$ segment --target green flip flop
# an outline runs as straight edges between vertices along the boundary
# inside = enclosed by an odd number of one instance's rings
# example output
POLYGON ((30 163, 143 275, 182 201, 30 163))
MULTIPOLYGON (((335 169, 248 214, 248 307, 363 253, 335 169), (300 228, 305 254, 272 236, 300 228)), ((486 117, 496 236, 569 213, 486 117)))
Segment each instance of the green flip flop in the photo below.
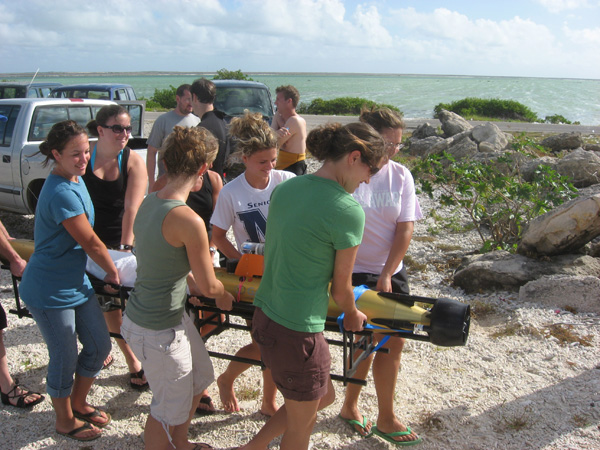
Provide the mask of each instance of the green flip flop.
POLYGON ((387 441, 396 445, 403 446, 408 446, 420 444, 424 440, 419 437, 415 440, 405 441, 399 441, 394 439, 394 437, 408 436, 413 432, 409 426, 406 431, 401 431, 388 433, 384 433, 377 429, 377 425, 372 427, 372 432, 383 439, 387 441))
POLYGON ((366 438, 370 437, 373 434, 372 427, 370 431, 367 431, 367 427, 369 420, 363 414, 362 419, 363 417, 362 424, 360 421, 352 419, 347 419, 338 414, 338 417, 348 424, 352 429, 355 432, 361 436, 361 437, 366 438), (359 427, 365 434, 364 434, 356 428, 359 427))

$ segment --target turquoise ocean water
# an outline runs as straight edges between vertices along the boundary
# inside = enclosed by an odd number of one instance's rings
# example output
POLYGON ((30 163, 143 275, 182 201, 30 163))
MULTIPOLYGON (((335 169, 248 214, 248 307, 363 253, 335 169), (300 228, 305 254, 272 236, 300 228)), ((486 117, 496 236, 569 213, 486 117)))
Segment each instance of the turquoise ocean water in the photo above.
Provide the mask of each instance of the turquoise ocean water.
MULTIPOLYGON (((256 81, 264 82, 270 89, 273 95, 276 87, 285 84, 291 84, 298 88, 302 101, 309 102, 318 97, 328 99, 345 96, 360 97, 397 106, 407 118, 431 118, 435 105, 441 102, 445 103, 467 97, 494 98, 515 100, 527 106, 541 118, 558 113, 571 121, 578 121, 583 125, 600 125, 600 80, 535 78, 459 76, 354 74, 320 74, 248 74, 256 81)), ((35 81, 54 81, 66 84, 97 82, 114 82, 131 84, 139 97, 150 98, 156 90, 191 82, 204 74, 184 74, 180 73, 156 74, 152 73, 131 75, 111 73, 99 76, 50 76, 39 74, 35 81)), ((29 81, 28 78, 5 78, 10 80, 29 81)))

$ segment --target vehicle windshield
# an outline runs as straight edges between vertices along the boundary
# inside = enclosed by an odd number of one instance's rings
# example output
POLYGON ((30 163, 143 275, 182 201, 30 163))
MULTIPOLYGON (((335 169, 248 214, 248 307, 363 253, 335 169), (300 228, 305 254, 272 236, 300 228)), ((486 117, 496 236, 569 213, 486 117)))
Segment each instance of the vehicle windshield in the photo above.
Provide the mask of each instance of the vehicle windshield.
POLYGON ((245 110, 252 112, 259 112, 266 118, 270 119, 273 115, 272 104, 271 106, 268 90, 263 88, 245 87, 218 87, 215 102, 214 101, 215 108, 223 112, 229 116, 239 116, 243 115, 245 110))

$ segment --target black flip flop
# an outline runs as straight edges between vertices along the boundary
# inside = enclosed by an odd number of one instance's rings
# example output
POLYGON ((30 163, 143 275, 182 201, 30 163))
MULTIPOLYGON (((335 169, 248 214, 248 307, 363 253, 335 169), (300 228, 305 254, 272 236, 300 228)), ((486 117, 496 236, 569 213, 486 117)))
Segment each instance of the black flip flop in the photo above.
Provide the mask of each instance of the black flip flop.
POLYGON ((200 400, 200 404, 203 404, 213 408, 212 410, 208 409, 204 409, 199 406, 196 409, 196 413, 199 415, 211 415, 215 413, 214 406, 212 403, 212 400, 210 396, 203 396, 200 400))
POLYGON ((139 391, 144 391, 148 389, 149 385, 147 381, 143 384, 139 384, 133 383, 132 379, 143 379, 144 375, 144 371, 142 368, 139 372, 135 373, 130 373, 130 384, 131 388, 132 388, 139 391))
POLYGON ((58 434, 69 438, 74 440, 81 441, 89 441, 94 440, 102 436, 102 432, 95 435, 87 437, 81 437, 75 436, 79 433, 83 431, 92 430, 92 425, 86 422, 80 427, 76 428, 69 432, 61 432, 57 430, 56 431, 58 434))

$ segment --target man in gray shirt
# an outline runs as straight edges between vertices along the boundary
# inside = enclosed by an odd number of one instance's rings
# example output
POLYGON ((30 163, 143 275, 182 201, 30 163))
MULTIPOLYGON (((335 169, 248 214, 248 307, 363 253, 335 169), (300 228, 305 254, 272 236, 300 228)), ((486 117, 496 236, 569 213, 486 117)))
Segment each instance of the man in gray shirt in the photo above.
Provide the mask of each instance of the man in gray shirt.
POLYGON ((147 141, 148 147, 146 161, 149 181, 148 192, 151 192, 156 178, 157 156, 158 154, 158 176, 162 175, 165 171, 162 161, 162 147, 166 138, 172 131, 175 126, 192 127, 199 124, 200 119, 192 113, 192 98, 189 84, 183 84, 176 89, 176 108, 166 113, 159 116, 154 123, 147 141))

